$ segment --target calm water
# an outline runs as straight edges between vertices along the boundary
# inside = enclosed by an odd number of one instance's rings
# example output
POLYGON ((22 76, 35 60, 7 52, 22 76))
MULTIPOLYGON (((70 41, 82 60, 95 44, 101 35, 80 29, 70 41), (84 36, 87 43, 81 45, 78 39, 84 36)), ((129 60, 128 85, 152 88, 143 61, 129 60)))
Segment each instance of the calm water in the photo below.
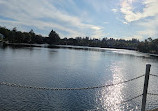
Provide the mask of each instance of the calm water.
MULTIPOLYGON (((134 51, 115 49, 108 49, 92 48, 85 50, 61 48, 59 49, 37 48, 14 48, 9 47, 5 48, 0 48, 0 82, 6 82, 19 84, 23 85, 27 85, 43 87, 60 88, 78 88, 83 87, 98 86, 108 84, 116 83, 120 81, 127 80, 141 75, 145 73, 145 67, 146 63, 150 63, 152 65, 151 70, 151 74, 158 74, 158 59, 145 54, 134 51)), ((20 88, 6 86, 0 85, 0 110, 13 111, 26 111, 24 110, 31 111, 37 110, 48 111, 56 110, 61 111, 90 110, 90 111, 95 110, 120 111, 135 111, 140 110, 141 100, 142 96, 134 100, 121 105, 117 104, 140 94, 142 94, 143 87, 144 77, 136 80, 128 83, 106 88, 84 90, 62 91, 40 90, 20 88)), ((150 77, 149 92, 158 93, 158 78, 154 77, 150 77)), ((154 107, 158 107, 158 96, 148 96, 147 106, 148 110, 154 107)))

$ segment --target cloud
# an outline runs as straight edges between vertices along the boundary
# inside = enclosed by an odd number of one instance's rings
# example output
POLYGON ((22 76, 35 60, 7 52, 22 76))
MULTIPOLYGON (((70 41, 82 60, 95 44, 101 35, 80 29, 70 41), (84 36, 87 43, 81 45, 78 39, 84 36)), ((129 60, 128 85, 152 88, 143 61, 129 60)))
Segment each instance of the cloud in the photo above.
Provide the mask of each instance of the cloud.
MULTIPOLYGON (((56 8, 54 4, 56 4, 51 2, 53 1, 45 0, 27 0, 29 1, 24 0, 18 1, 20 0, 2 0, 0 3, 0 16, 11 18, 15 20, 16 21, 6 20, 0 20, 1 25, 2 23, 7 25, 10 23, 20 27, 21 25, 28 26, 32 26, 42 30, 50 29, 53 28, 64 31, 70 34, 69 35, 69 36, 82 35, 86 35, 88 31, 94 31, 101 30, 102 28, 102 27, 91 24, 84 23, 84 22, 81 18, 74 15, 70 14, 64 10, 56 8), (40 20, 42 19, 40 18, 49 19, 49 21, 47 20, 40 20)), ((69 3, 73 4, 75 3, 72 0, 68 0, 69 3)), ((63 2, 64 1, 60 0, 57 2, 61 2, 60 4, 61 6, 63 2)), ((68 5, 68 3, 66 4, 63 5, 68 5)), ((62 34, 60 35, 65 35, 63 34, 62 34)))
POLYGON ((156 38, 158 37, 158 31, 157 33, 158 23, 158 16, 155 17, 151 19, 148 19, 144 21, 142 21, 136 24, 139 26, 143 27, 143 30, 138 31, 138 34, 149 37, 156 38))
POLYGON ((115 13, 118 12, 118 9, 113 9, 111 10, 115 13))
MULTIPOLYGON (((104 0, 84 0, 85 2, 86 3, 87 3, 89 7, 94 9, 97 13, 101 13, 106 11, 107 10, 109 5, 110 5, 110 1, 104 0)), ((111 1, 112 1, 113 0, 111 0, 111 1)))
POLYGON ((144 7, 139 7, 144 9, 142 9, 142 12, 138 11, 135 11, 135 8, 133 4, 137 2, 136 0, 123 0, 121 3, 121 13, 125 14, 124 15, 124 19, 125 17, 126 22, 130 22, 137 21, 144 18, 157 16, 158 14, 158 0, 144 0, 141 5, 144 5, 144 7))
POLYGON ((92 34, 93 39, 94 38, 99 38, 97 39, 102 38, 103 38, 107 36, 106 32, 105 34, 103 30, 95 30, 92 34))
POLYGON ((133 35, 124 37, 125 40, 131 40, 132 38, 140 40, 143 40, 143 36, 138 34, 133 35))
POLYGON ((122 0, 121 4, 119 5, 121 6, 120 10, 123 15, 124 15, 124 19, 123 23, 126 24, 133 22, 135 22, 132 24, 136 26, 134 27, 137 27, 137 31, 136 29, 134 36, 137 38, 140 38, 141 40, 146 38, 151 37, 155 39, 158 35, 157 31, 158 25, 158 0, 144 0, 140 2, 140 0, 122 0))
POLYGON ((143 36, 153 37, 154 36, 158 33, 153 30, 145 30, 143 31, 138 31, 138 35, 139 34, 143 36))
POLYGON ((129 24, 127 22, 123 21, 123 24, 129 24))
POLYGON ((101 28, 102 27, 92 26, 91 28, 96 30, 100 30, 101 28))

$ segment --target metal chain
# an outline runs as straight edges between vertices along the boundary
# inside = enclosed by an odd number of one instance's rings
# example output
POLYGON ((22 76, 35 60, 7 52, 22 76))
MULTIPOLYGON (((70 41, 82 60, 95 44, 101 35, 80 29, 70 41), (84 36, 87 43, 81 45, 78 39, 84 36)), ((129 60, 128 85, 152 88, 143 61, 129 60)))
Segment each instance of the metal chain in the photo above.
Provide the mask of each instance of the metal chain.
POLYGON ((142 96, 144 94, 140 94, 140 95, 134 97, 130 99, 123 101, 120 103, 118 104, 122 104, 133 100, 142 96))
POLYGON ((128 80, 113 84, 98 86, 89 87, 77 88, 55 88, 41 87, 31 86, 16 84, 14 83, 0 82, 0 85, 4 85, 13 87, 26 88, 34 89, 49 90, 81 90, 94 89, 106 87, 114 86, 129 82, 140 78, 144 76, 145 75, 141 75, 141 76, 136 77, 132 79, 128 80))
MULTIPOLYGON (((119 105, 129 102, 142 96, 144 94, 141 94, 132 98, 121 102, 114 105, 119 105)), ((139 105, 138 105, 135 103, 137 106, 141 106, 139 105)), ((138 109, 140 109, 139 107, 138 109)))
MULTIPOLYGON (((141 94, 132 98, 121 102, 114 105, 119 105, 129 102, 142 96, 144 94, 141 94)), ((139 106, 141 105, 136 105, 139 106)), ((139 107, 138 109, 140 109, 139 107)), ((136 104, 136 103, 135 102, 135 104, 136 104)))
MULTIPOLYGON (((158 94, 150 93, 146 93, 149 95, 153 95, 158 96, 158 94)), ((150 74, 151 76, 158 77, 158 75, 152 74, 150 74)))
MULTIPOLYGON (((146 93, 149 95, 154 96, 158 96, 158 94, 152 93, 146 93)), ((148 74, 154 77, 158 77, 158 75, 152 74, 148 74)), ((155 109, 156 108, 152 108, 151 110, 155 109)), ((149 104, 152 106, 153 106, 153 104, 149 104)))
MULTIPOLYGON (((105 108, 100 108, 87 110, 87 111, 91 111, 102 110, 106 110, 108 108, 114 108, 116 106, 114 105, 121 105, 128 102, 138 98, 142 96, 142 94, 139 95, 134 97, 130 99, 123 101, 119 103, 116 103, 110 106, 108 106, 105 108)), ((117 108, 115 108, 115 109, 119 109, 117 108)), ((139 106, 141 105, 136 105, 139 106)), ((135 104, 136 104, 136 103, 135 102, 135 104)))
POLYGON ((158 77, 158 75, 150 74, 151 76, 158 77))
POLYGON ((140 78, 146 75, 142 75, 137 77, 136 77, 132 79, 120 82, 119 83, 111 84, 112 86, 121 84, 129 82, 140 78))
POLYGON ((149 95, 158 96, 158 94, 150 93, 146 93, 149 95))

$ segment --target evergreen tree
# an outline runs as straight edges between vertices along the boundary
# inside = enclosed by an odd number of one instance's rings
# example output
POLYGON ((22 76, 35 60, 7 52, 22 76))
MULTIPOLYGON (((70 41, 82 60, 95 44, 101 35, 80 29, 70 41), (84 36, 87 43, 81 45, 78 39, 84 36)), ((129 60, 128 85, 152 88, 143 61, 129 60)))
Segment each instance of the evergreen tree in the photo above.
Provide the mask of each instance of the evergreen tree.
POLYGON ((58 34, 53 30, 52 30, 49 35, 49 42, 47 43, 52 44, 58 44, 60 40, 60 38, 58 34))

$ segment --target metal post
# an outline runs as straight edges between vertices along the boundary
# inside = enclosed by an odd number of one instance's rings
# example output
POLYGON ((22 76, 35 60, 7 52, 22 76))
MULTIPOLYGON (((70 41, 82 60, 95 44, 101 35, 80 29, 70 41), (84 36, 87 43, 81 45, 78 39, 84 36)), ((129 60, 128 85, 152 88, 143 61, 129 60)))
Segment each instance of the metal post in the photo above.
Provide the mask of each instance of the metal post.
POLYGON ((143 93, 142 102, 142 106, 141 111, 145 111, 146 105, 146 103, 147 91, 148 87, 149 77, 151 64, 146 64, 146 70, 145 75, 144 86, 143 93))

